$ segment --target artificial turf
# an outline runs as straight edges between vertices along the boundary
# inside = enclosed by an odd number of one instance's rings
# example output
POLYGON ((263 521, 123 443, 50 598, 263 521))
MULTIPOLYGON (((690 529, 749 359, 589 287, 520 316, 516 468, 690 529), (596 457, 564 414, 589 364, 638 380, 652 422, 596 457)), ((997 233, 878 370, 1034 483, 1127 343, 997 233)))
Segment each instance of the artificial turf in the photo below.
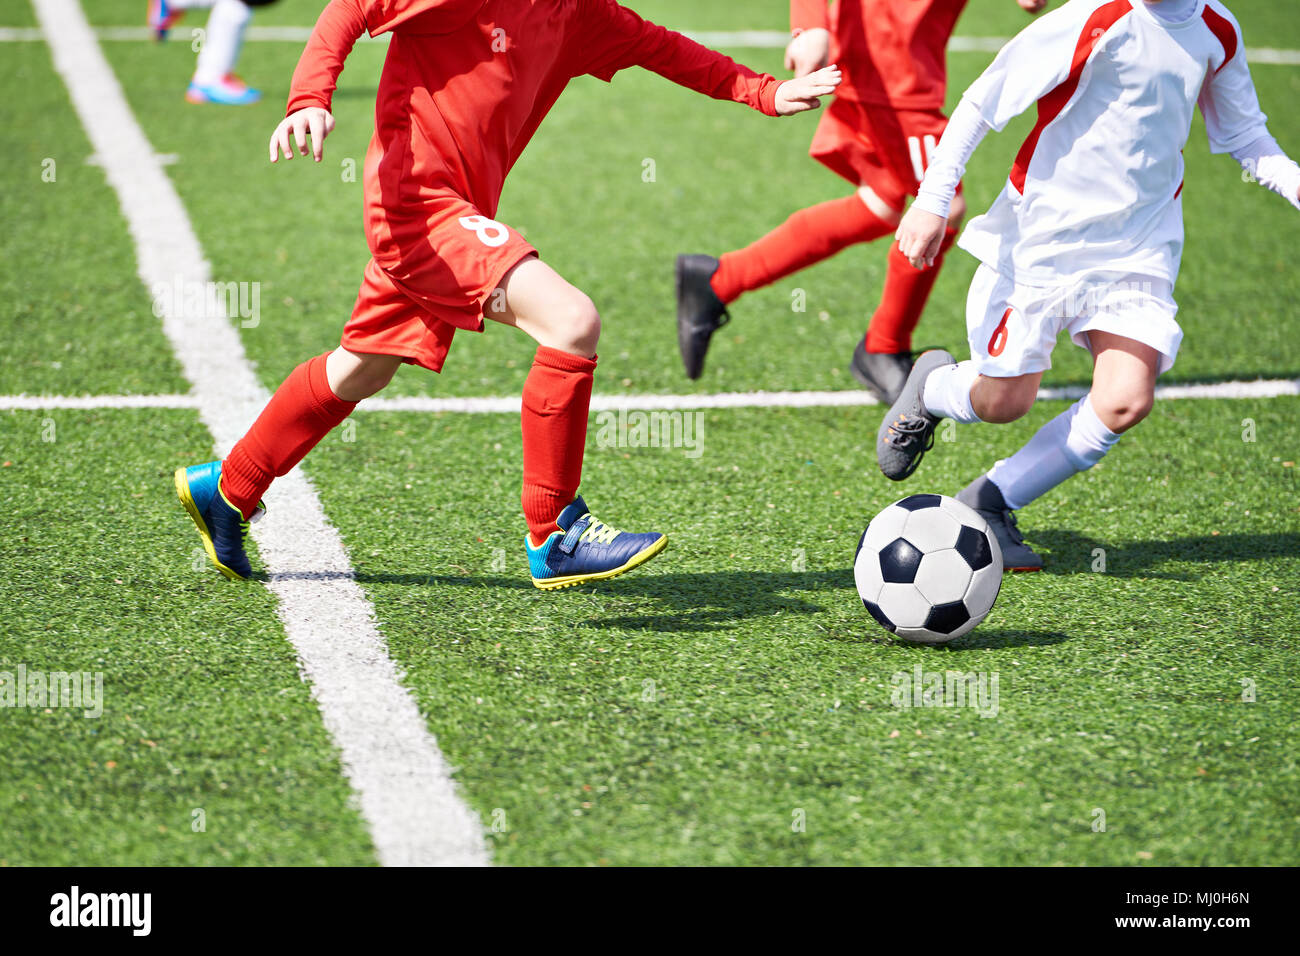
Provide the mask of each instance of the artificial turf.
MULTIPOLYGON (((905 487, 885 483, 871 461, 873 409, 751 409, 702 412, 701 453, 589 441, 583 491, 596 514, 622 527, 668 531, 670 548, 643 570, 597 587, 547 595, 532 589, 523 563, 518 420, 508 415, 356 413, 354 432, 329 437, 305 465, 343 537, 381 627, 501 864, 778 863, 1295 864, 1300 858, 1296 637, 1300 560, 1297 399, 1166 402, 1100 466, 1023 512, 1022 529, 1050 559, 1047 573, 1010 578, 986 624, 947 648, 893 644, 860 608, 849 567, 858 535, 876 510, 908 491, 954 492, 1064 406, 1046 402, 1019 425, 953 430, 905 487), (892 706, 892 680, 916 666, 999 676, 999 713, 892 706)), ((1 710, 0 863, 374 863, 373 850, 266 591, 193 566, 197 539, 170 494, 170 469, 208 458, 210 440, 191 411, 0 412, 0 594, 10 611, 0 665, 103 671, 108 709, 95 721, 64 710, 1 710), (192 832, 193 809, 205 808, 207 832, 192 832)), ((805 156, 815 118, 772 121, 633 69, 613 81, 576 80, 513 173, 500 212, 603 309, 600 393, 852 388, 843 367, 879 292, 885 246, 856 249, 740 301, 698 384, 681 378, 672 330, 671 257, 748 243, 798 207, 845 193, 846 186, 805 156), (807 312, 791 312, 793 290, 807 291, 807 312)), ((194 56, 187 44, 103 43, 148 138, 163 154, 218 280, 260 282, 262 317, 240 335, 268 388, 304 358, 334 346, 367 255, 360 222, 361 185, 344 175, 365 154, 383 45, 360 43, 342 79, 325 163, 266 164, 265 141, 280 115, 298 44, 248 43, 240 71, 268 97, 249 110, 200 109, 180 99, 194 56)), ((137 273, 124 223, 41 43, 6 43, 0 74, 5 89, 0 201, 6 224, 0 280, 15 326, 0 363, 0 393, 111 394, 185 391, 137 273), (57 182, 40 181, 45 157, 57 159, 57 182)), ((1188 146, 1188 250, 1178 290, 1187 337, 1170 381, 1300 376, 1296 275, 1286 251, 1295 211, 1208 153, 1199 121, 1188 146)), ((517 395, 533 349, 522 334, 501 328, 458 337, 443 377, 406 368, 388 394, 517 395)), ((708 30, 783 29, 784 3, 633 4, 669 26, 708 30)), ((974 263, 958 252, 942 277, 918 339, 961 349, 964 293, 974 263)), ((981 147, 966 182, 973 211, 997 194, 1029 117, 981 147)), ((1300 121, 1284 109, 1300 92, 1297 67, 1264 65, 1254 73, 1276 136, 1300 151, 1300 121)), ((1235 2, 1249 44, 1300 48, 1300 26, 1263 0, 1235 2)), ((975 0, 958 33, 1006 36, 1025 20, 1012 0, 975 0)), ((257 11, 257 24, 306 25, 320 4, 283 3, 257 11)), ((106 0, 87 9, 98 25, 139 23, 143 3, 106 0)), ((1084 353, 1063 342, 1047 384, 1086 381, 1084 353)), ((953 53, 950 103, 990 58, 986 53, 953 53)), ((779 70, 779 49, 728 51, 760 69, 779 70)), ((4 10, 0 26, 30 26, 30 14, 4 10)))
POLYGON ((331 743, 278 620, 272 596, 262 586, 232 587, 212 571, 170 488, 173 468, 210 457, 210 438, 190 411, 95 411, 0 412, 0 602, 7 610, 0 651, 0 680, 16 680, 18 670, 102 673, 102 716, 85 717, 85 707, 0 707, 0 820, 0 865, 365 864, 374 856, 331 743))
MULTIPOLYGON (((671 547, 643 571, 577 593, 543 596, 527 580, 518 517, 498 504, 518 489, 517 424, 511 417, 360 415, 354 442, 330 442, 317 453, 312 467, 390 642, 472 804, 488 822, 502 811, 509 827, 492 835, 501 863, 807 863, 1164 864, 1295 863, 1297 856, 1296 630, 1300 543, 1294 463, 1273 453, 1300 445, 1293 400, 1164 403, 1103 465, 1022 514, 1022 527, 1049 558, 1049 573, 1010 578, 988 622, 947 648, 918 648, 894 644, 863 614, 849 571, 854 547, 867 518, 905 490, 882 480, 862 451, 876 416, 862 409, 706 411, 701 450, 588 446, 584 493, 597 514, 629 528, 665 530, 671 547), (892 676, 916 667, 1000 675, 1001 707, 993 720, 967 710, 894 708, 892 676), (1242 442, 1242 418, 1255 420, 1255 443, 1242 442), (1106 811, 1106 832, 1091 830, 1096 808, 1106 811), (1244 679, 1255 681, 1256 701, 1243 703, 1244 679), (806 831, 791 831, 797 809, 805 813, 806 831)), ((1047 402, 1022 426, 968 428, 937 448, 905 489, 952 492, 1062 406, 1047 402)))
MULTIPOLYGON (((711 351, 705 376, 692 384, 681 373, 673 329, 672 262, 679 251, 721 252, 755 240, 799 207, 845 194, 849 186, 806 156, 815 115, 773 120, 734 104, 711 101, 642 70, 630 69, 607 84, 589 77, 574 80, 510 176, 497 216, 522 230, 560 272, 591 295, 604 317, 598 387, 605 391, 654 392, 853 388, 846 362, 878 300, 887 248, 884 242, 847 250, 831 260, 742 298, 732 308, 735 319, 711 351), (644 182, 645 160, 654 160, 654 182, 644 182)), ((302 160, 270 166, 265 144, 280 116, 299 46, 265 42, 248 45, 244 72, 267 90, 264 102, 243 110, 206 110, 188 105, 179 96, 193 56, 185 45, 104 44, 141 123, 160 152, 179 154, 170 170, 219 280, 261 283, 262 320, 241 334, 265 384, 273 388, 300 360, 334 346, 353 305, 368 253, 361 224, 361 166, 373 123, 373 99, 385 46, 362 42, 347 63, 333 107, 338 123, 320 166, 302 160)), ((1187 339, 1168 381, 1300 376, 1300 338, 1291 333, 1290 311, 1300 292, 1283 237, 1297 229, 1293 207, 1243 178, 1230 158, 1210 156, 1199 119, 1186 148, 1189 169, 1184 199, 1189 241, 1177 293, 1187 339)), ((387 394, 490 395, 519 393, 533 350, 527 338, 511 330, 492 326, 484 335, 460 334, 441 378, 410 367, 400 372, 387 394)), ((915 343, 965 351, 965 298, 975 260, 959 251, 950 257, 915 343)), ((994 199, 1034 118, 1027 114, 983 144, 968 169, 966 192, 973 216, 994 199)), ((1273 131, 1283 144, 1300 144, 1300 118, 1284 109, 1300 92, 1300 69, 1264 64, 1254 73, 1273 131)), ((962 24, 963 33, 1004 35, 1025 18, 1013 3, 973 3, 962 24)), ((1046 384, 1086 382, 1090 370, 1084 352, 1060 349, 1046 384)), ((951 54, 950 103, 990 60, 987 52, 951 54)), ((729 50, 755 68, 780 71, 779 49, 729 50)), ((668 4, 661 12, 670 26, 695 26, 686 11, 668 4)), ((1291 26, 1267 41, 1300 46, 1300 31, 1291 26)), ((731 29, 755 24, 732 13, 731 29)), ((1249 42, 1253 23, 1242 13, 1249 42)))

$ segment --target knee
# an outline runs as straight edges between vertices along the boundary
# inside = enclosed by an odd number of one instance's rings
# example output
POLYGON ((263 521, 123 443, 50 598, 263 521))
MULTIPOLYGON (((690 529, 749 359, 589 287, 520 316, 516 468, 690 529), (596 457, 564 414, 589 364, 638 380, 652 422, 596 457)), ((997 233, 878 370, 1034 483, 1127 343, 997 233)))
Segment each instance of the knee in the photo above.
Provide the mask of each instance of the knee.
POLYGON ((1095 412, 1104 425, 1113 432, 1122 433, 1134 427, 1148 416, 1153 407, 1154 397, 1150 391, 1120 391, 1115 393, 1099 395, 1091 394, 1090 400, 1095 412))
POLYGON ((598 310, 590 298, 575 289, 557 308, 552 318, 555 338, 562 343, 561 347, 574 352, 590 355, 595 353, 601 330, 601 320, 598 310))

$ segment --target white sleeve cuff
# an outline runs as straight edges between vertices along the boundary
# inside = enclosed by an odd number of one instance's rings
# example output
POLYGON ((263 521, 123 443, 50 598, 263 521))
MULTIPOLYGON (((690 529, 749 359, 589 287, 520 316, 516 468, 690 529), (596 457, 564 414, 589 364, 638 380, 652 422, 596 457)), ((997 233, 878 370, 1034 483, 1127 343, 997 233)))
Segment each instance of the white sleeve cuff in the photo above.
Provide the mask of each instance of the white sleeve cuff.
POLYGON ((1254 177, 1260 184, 1286 198, 1294 206, 1300 210, 1300 166, 1290 159, 1271 135, 1264 135, 1231 154, 1249 175, 1254 177))

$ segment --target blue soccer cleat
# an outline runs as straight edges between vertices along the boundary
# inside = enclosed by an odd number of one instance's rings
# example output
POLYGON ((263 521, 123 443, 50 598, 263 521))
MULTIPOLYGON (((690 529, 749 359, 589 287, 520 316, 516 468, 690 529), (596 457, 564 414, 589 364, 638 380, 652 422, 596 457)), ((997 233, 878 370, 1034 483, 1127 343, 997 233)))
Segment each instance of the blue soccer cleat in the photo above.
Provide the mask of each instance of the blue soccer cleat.
MULTIPOLYGON (((250 522, 226 499, 219 486, 222 464, 220 460, 177 470, 174 477, 177 494, 198 529, 208 556, 222 574, 231 579, 248 579, 251 575, 251 568, 244 546, 250 522)), ((261 502, 250 520, 257 520, 266 511, 261 502)))
POLYGON ((260 91, 249 86, 233 74, 227 74, 220 82, 211 84, 190 83, 185 95, 187 101, 194 104, 245 105, 256 103, 261 99, 260 91))
POLYGON ((152 30, 156 41, 165 41, 168 37, 170 29, 184 15, 184 9, 175 8, 165 0, 150 0, 147 15, 148 25, 152 30))
POLYGON ((529 536, 524 536, 533 583, 539 589, 552 590, 615 577, 641 565, 663 550, 668 540, 662 533, 632 533, 620 531, 600 521, 588 512, 584 500, 579 496, 562 511, 556 522, 561 530, 553 533, 539 546, 534 547, 529 536))

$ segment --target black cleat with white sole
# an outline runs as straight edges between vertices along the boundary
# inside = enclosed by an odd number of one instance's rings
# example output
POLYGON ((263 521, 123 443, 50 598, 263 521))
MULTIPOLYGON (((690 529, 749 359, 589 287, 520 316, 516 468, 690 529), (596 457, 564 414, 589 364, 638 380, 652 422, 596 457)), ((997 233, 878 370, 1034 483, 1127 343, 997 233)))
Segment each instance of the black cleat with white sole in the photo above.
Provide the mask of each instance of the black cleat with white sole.
POLYGON ((712 334, 731 319, 726 306, 715 293, 710 282, 720 263, 715 257, 699 254, 678 255, 676 262, 677 326, 680 352, 688 379, 698 379, 702 374, 705 356, 712 334))
POLYGON ((983 474, 955 496, 957 500, 969 506, 983 517, 995 535, 1002 552, 1004 569, 1008 571, 1040 571, 1044 565, 1044 560, 1026 544, 1018 528, 1014 511, 1008 507, 1000 490, 987 476, 983 474))
POLYGON ((859 340, 851 359, 849 371, 858 382, 885 405, 892 405, 901 392, 913 365, 913 357, 911 352, 893 353, 875 353, 867 351, 864 340, 859 340))
POLYGON ((946 350, 932 350, 924 353, 917 359, 899 395, 886 414, 877 434, 877 460, 882 473, 891 480, 900 481, 909 477, 916 469, 925 452, 933 445, 933 432, 940 419, 926 411, 923 399, 924 382, 931 372, 940 367, 955 364, 955 358, 946 350))

